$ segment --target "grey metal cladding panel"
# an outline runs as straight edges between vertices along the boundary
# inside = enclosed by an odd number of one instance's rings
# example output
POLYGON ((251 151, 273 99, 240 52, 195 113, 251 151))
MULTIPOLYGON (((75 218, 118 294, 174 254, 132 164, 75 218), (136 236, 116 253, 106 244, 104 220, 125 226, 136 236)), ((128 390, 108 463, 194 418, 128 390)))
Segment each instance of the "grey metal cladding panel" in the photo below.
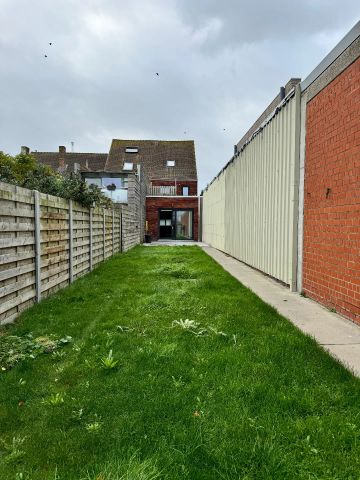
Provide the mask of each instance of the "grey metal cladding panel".
POLYGON ((327 68, 349 47, 360 35, 360 20, 354 26, 345 36, 334 48, 320 63, 301 83, 301 91, 306 90, 327 68))

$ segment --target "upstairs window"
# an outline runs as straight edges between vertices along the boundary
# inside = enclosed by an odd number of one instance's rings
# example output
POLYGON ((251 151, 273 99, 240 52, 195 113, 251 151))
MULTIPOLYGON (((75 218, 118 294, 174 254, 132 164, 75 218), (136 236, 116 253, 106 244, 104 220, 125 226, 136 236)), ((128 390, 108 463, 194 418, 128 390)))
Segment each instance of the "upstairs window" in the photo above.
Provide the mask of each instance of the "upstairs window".
POLYGON ((131 162, 124 162, 123 169, 123 170, 127 170, 129 171, 133 170, 133 163, 131 162))
POLYGON ((182 189, 182 195, 185 196, 189 196, 189 186, 183 186, 182 189))
POLYGON ((167 160, 167 167, 175 167, 175 160, 167 160))
POLYGON ((102 179, 100 178, 96 178, 86 177, 85 180, 88 185, 94 185, 99 187, 100 189, 102 186, 102 179))
POLYGON ((138 149, 139 151, 138 147, 126 147, 125 150, 126 153, 138 153, 138 149))

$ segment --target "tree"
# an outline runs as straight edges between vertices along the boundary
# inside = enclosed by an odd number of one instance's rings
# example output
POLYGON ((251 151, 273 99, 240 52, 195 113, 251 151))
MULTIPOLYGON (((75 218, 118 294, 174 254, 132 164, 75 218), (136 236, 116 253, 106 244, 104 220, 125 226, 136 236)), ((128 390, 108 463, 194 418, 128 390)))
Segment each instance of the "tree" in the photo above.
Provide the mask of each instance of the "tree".
POLYGON ((48 166, 40 163, 30 154, 20 154, 14 157, 10 155, 0 152, 0 181, 39 191, 45 193, 77 201, 87 207, 96 206, 108 207, 112 204, 111 200, 102 193, 99 187, 92 185, 88 186, 79 174, 72 173, 67 175, 61 175, 48 166))

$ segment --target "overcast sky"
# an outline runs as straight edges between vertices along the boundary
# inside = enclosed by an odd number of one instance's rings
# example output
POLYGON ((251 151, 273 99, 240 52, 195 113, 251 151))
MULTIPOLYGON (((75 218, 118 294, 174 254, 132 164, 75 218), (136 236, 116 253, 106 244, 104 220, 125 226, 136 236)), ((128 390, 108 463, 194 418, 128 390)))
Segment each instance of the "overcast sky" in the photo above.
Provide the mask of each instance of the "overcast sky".
POLYGON ((0 150, 13 154, 18 152, 21 144, 40 151, 55 151, 60 144, 70 148, 70 141, 75 141, 75 151, 92 152, 108 152, 112 138, 139 139, 195 139, 200 186, 204 187, 232 155, 233 147, 290 77, 306 77, 356 22, 360 16, 360 0, 303 0, 299 2, 284 0, 215 0, 0 0, 0 150))

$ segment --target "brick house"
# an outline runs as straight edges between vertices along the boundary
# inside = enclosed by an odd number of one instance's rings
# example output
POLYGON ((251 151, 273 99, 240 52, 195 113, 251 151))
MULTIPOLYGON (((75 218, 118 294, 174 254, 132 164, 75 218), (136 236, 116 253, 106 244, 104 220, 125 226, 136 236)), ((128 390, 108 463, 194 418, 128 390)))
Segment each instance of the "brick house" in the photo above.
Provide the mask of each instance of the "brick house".
MULTIPOLYGON (((88 184, 97 184, 115 203, 128 203, 128 183, 132 176, 141 176, 146 189, 146 197, 144 206, 147 229, 153 240, 166 239, 198 240, 198 214, 197 173, 194 142, 190 141, 123 140, 113 139, 109 154, 103 153, 82 153, 66 152, 65 146, 60 146, 58 152, 31 152, 38 161, 48 165, 61 173, 79 172, 88 184)), ((29 153, 28 147, 22 147, 22 151, 29 153)))
POLYGON ((147 181, 146 210, 147 231, 154 240, 165 239, 198 240, 198 214, 197 173, 194 141, 167 141, 145 140, 113 140, 108 157, 107 164, 108 171, 131 168, 136 165, 141 165, 145 173, 147 181))

